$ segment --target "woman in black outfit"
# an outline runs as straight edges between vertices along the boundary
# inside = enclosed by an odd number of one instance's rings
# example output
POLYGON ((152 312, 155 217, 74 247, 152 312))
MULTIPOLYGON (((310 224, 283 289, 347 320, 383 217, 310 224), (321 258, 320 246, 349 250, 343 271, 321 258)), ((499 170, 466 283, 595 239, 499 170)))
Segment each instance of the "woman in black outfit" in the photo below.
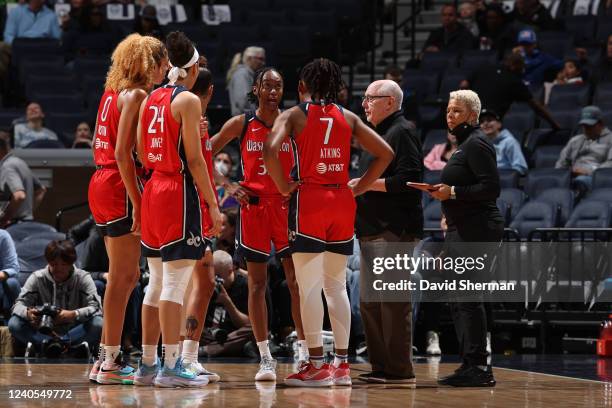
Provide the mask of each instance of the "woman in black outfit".
MULTIPOLYGON (((453 252, 452 243, 471 242, 485 242, 498 243, 502 240, 504 226, 503 219, 496 205, 496 200, 500 192, 500 188, 494 147, 478 126, 478 121, 481 105, 478 95, 474 91, 460 90, 451 93, 447 109, 447 124, 450 132, 457 137, 458 148, 448 161, 441 174, 441 184, 437 185, 438 190, 431 193, 432 197, 442 201, 442 210, 447 219, 448 229, 445 240, 450 254, 453 252)), ((453 318, 459 342, 462 365, 454 374, 439 380, 439 384, 457 386, 495 386, 495 381, 491 368, 487 363, 486 340, 487 329, 485 311, 481 295, 476 302, 457 302, 451 305, 453 318)), ((497 244, 487 245, 478 244, 476 250, 481 251, 478 256, 482 256, 483 247, 495 247, 497 244)), ((456 255, 467 256, 465 252, 456 255)))

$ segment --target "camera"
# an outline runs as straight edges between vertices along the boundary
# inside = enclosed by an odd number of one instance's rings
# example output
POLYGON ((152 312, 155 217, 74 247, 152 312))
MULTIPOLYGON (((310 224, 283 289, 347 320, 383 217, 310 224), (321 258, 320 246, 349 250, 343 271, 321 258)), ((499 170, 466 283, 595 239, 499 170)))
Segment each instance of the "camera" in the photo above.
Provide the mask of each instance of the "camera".
POLYGON ((49 335, 53 335, 54 324, 53 320, 61 310, 60 308, 56 306, 49 303, 45 303, 41 306, 37 306, 35 309, 38 314, 41 315, 41 318, 39 330, 42 334, 49 335))

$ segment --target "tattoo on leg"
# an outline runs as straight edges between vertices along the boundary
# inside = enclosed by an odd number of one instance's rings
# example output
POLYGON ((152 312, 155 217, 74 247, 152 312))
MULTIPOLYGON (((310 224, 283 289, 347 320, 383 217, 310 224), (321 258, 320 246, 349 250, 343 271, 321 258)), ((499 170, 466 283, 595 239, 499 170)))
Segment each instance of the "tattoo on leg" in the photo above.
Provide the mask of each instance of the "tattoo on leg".
POLYGON ((198 320, 194 317, 196 316, 188 316, 186 320, 186 337, 193 339, 193 337, 198 326, 198 320))

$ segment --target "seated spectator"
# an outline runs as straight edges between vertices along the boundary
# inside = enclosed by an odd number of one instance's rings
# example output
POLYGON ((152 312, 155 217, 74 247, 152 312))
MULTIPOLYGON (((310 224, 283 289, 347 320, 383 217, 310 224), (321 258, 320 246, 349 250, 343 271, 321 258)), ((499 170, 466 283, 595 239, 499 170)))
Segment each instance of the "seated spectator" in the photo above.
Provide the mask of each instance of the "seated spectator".
POLYGON ((522 78, 527 85, 538 86, 543 84, 547 77, 550 77, 553 72, 556 73, 563 67, 562 61, 552 56, 541 51, 537 45, 537 38, 536 33, 532 30, 527 29, 519 32, 517 39, 518 46, 513 49, 513 52, 523 56, 525 63, 525 69, 522 78))
POLYGON ((10 151, 8 140, 0 137, 0 192, 7 196, 9 200, 8 206, 0 214, 0 228, 5 228, 9 225, 17 222, 33 220, 33 212, 39 205, 42 201, 46 192, 45 188, 23 160, 13 155, 10 151))
POLYGON ((41 107, 38 103, 32 102, 26 108, 26 123, 16 124, 14 130, 14 148, 26 148, 31 142, 43 140, 58 140, 56 133, 47 128, 43 127, 44 113, 41 107))
POLYGON ((224 251, 229 253, 233 256, 235 251, 236 229, 238 214, 237 208, 231 208, 222 210, 222 219, 223 221, 221 231, 217 237, 215 249, 224 251))
POLYGON ((244 356, 244 350, 247 343, 255 341, 248 314, 248 281, 246 272, 236 267, 230 254, 224 251, 217 250, 213 254, 216 279, 215 291, 211 300, 211 306, 208 310, 205 326, 204 339, 204 351, 209 356, 244 356))
POLYGON ((601 110, 595 106, 588 106, 582 109, 581 118, 579 124, 583 126, 584 133, 574 136, 563 149, 555 166, 557 168, 571 169, 574 180, 574 185, 579 192, 584 193, 591 189, 592 181, 592 173, 597 169, 601 167, 612 167, 612 133, 603 123, 601 110))
POLYGON ((480 50, 497 50, 497 54, 500 59, 505 55, 506 50, 509 50, 514 45, 516 36, 515 32, 507 22, 505 14, 502 7, 497 4, 492 4, 487 6, 484 12, 485 17, 483 27, 481 31, 480 46, 480 50))
POLYGON ((521 79, 520 76, 524 68, 524 61, 521 55, 512 53, 506 57, 501 67, 484 67, 474 73, 462 86, 468 87, 478 94, 483 105, 498 113, 501 116, 505 115, 513 102, 526 102, 534 111, 534 112, 551 124, 552 128, 556 130, 560 127, 544 106, 534 98, 528 88, 521 79))
POLYGON ((511 134, 509 130, 503 128, 501 117, 495 112, 491 110, 483 109, 480 116, 480 125, 482 130, 493 144, 495 148, 498 169, 503 170, 513 170, 518 172, 522 175, 526 174, 528 167, 519 143, 515 137, 511 134))
POLYGON ((88 0, 70 0, 70 12, 64 15, 60 15, 61 25, 62 31, 66 32, 69 31, 74 31, 78 32, 83 30, 88 20, 88 15, 92 6, 88 0))
POLYGON ((70 241, 51 241, 44 251, 48 266, 41 270, 32 273, 26 282, 13 309, 13 315, 9 321, 9 329, 14 338, 25 344, 32 343, 34 347, 48 357, 57 357, 66 351, 69 346, 77 346, 85 350, 85 355, 89 358, 89 351, 98 347, 102 328, 102 313, 101 302, 92 279, 88 272, 75 268, 76 252, 70 241))
POLYGON ((226 77, 229 95, 231 112, 232 116, 238 115, 243 113, 247 110, 254 108, 247 96, 251 91, 256 71, 265 65, 266 58, 264 48, 251 46, 246 48, 243 53, 237 53, 234 57, 226 77))
POLYGON ((449 133, 447 135, 447 142, 435 145, 432 149, 427 155, 424 160, 424 164, 427 169, 433 171, 442 170, 450 158, 457 149, 457 145, 458 147, 456 136, 449 133))
POLYGON ((607 39, 606 45, 604 48, 604 52, 598 63, 595 67, 593 71, 593 75, 591 77, 592 83, 597 84, 607 82, 612 82, 612 34, 610 34, 607 39))
POLYGON ((550 98, 551 91, 554 86, 571 85, 582 85, 584 82, 582 75, 582 68, 577 60, 569 59, 565 61, 563 69, 560 70, 556 78, 553 82, 545 82, 544 85, 545 92, 544 101, 548 105, 550 98))
POLYGON ((13 240, 7 231, 0 229, 0 311, 5 317, 9 314, 12 307, 20 292, 21 286, 17 278, 17 274, 20 269, 18 258, 13 240))
POLYGON ((474 37, 479 37, 480 31, 476 19, 476 7, 472 1, 462 1, 458 8, 459 16, 459 22, 469 30, 474 37))
POLYGON ((90 126, 87 122, 82 122, 78 124, 75 134, 75 138, 73 143, 72 148, 87 148, 91 149, 92 145, 92 134, 90 126))
POLYGON ((547 8, 537 0, 516 0, 513 11, 510 13, 510 17, 517 28, 523 28, 526 26, 536 29, 543 30, 554 30, 560 28, 559 25, 551 15, 547 8))
POLYGON ((58 20, 56 14, 46 6, 44 0, 29 0, 12 10, 8 15, 4 32, 4 43, 11 45, 16 38, 46 38, 59 39, 61 34, 58 20))
POLYGON ((220 208, 229 208, 238 206, 240 204, 233 195, 235 189, 236 183, 231 182, 230 175, 234 164, 231 155, 225 151, 221 151, 215 155, 214 160, 215 173, 214 178, 219 201, 220 208))
POLYGON ((141 10, 139 18, 135 21, 134 31, 142 35, 147 35, 155 37, 163 41, 164 39, 164 35, 161 27, 158 21, 157 16, 157 11, 155 7, 151 5, 145 5, 141 10))
POLYGON ((441 51, 460 52, 465 50, 474 49, 476 44, 476 39, 469 30, 458 21, 458 17, 456 9, 453 5, 444 5, 441 10, 441 19, 442 27, 431 31, 423 47, 423 51, 428 52, 437 52, 441 51))

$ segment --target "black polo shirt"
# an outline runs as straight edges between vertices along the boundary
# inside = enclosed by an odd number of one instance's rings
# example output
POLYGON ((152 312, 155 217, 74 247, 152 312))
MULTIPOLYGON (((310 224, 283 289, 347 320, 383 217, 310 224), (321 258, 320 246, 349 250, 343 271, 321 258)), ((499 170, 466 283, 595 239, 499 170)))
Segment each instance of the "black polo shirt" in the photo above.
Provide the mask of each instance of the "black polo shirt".
MULTIPOLYGON (((376 127, 376 130, 390 146, 395 154, 394 159, 385 170, 381 177, 385 179, 386 192, 378 192, 370 191, 356 198, 357 204, 356 228, 358 236, 367 236, 378 235, 385 231, 389 231, 399 236, 405 233, 421 235, 423 227, 423 215, 421 203, 421 192, 407 186, 406 181, 421 182, 423 177, 423 158, 421 142, 403 115, 403 111, 397 111, 388 117, 376 127)), ((365 151, 361 154, 359 169, 361 176, 369 166, 373 159, 371 154, 365 151)))

